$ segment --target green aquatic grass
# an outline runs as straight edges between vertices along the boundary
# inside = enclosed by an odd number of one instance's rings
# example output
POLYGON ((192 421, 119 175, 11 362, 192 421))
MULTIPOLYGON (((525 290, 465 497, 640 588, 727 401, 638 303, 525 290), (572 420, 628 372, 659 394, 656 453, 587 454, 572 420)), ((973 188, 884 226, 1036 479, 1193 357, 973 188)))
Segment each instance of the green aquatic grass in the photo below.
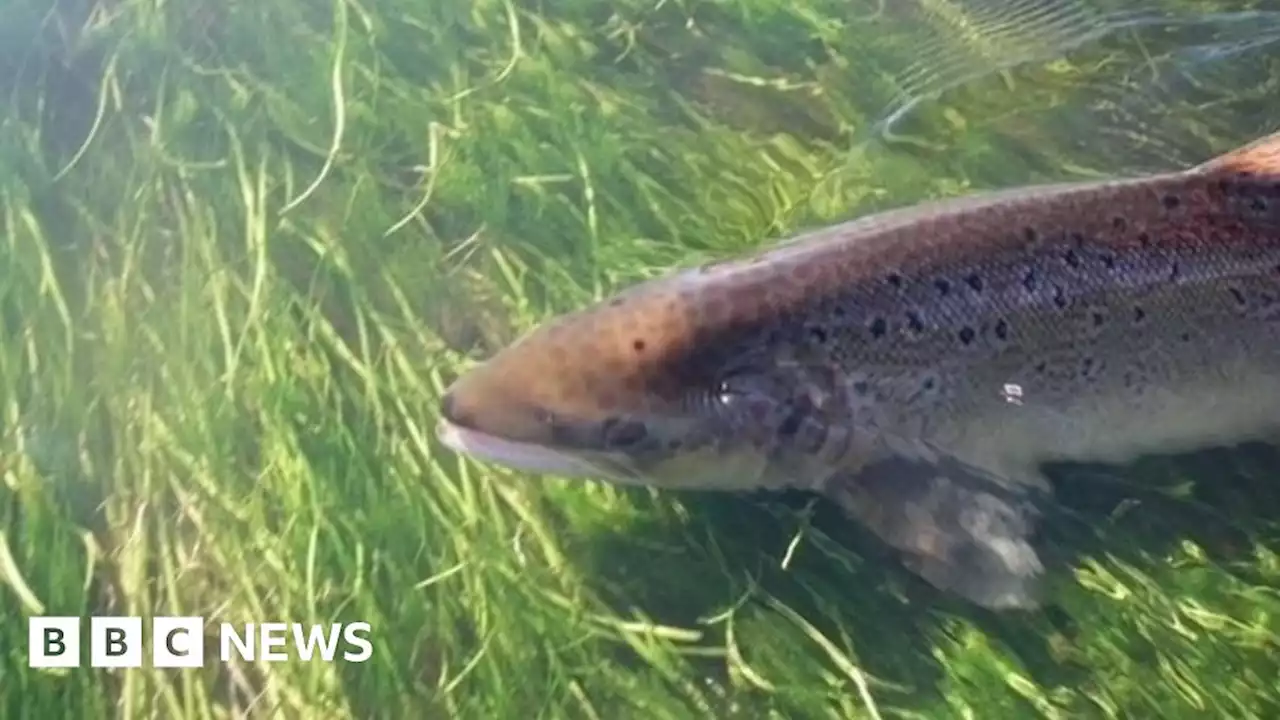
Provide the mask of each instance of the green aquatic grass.
POLYGON ((896 150, 859 144, 895 82, 885 60, 914 50, 885 37, 872 12, 850 15, 844 3, 444 2, 116 2, 44 4, 9 0, 0 138, 2 493, 0 686, 7 717, 690 717, 1275 717, 1280 710, 1280 572, 1274 454, 1140 465, 1122 486, 1111 471, 1069 471, 1061 546, 1071 562, 1051 612, 995 617, 929 591, 830 509, 800 499, 683 495, 532 478, 460 461, 432 438, 438 391, 462 366, 549 314, 582 304, 628 282, 871 209, 990 186, 1192 161, 1267 129, 1275 61, 1254 61, 1230 94, 1124 102, 1098 88, 1129 87, 1122 45, 956 91, 902 125, 896 150), (367 664, 210 665, 202 671, 33 671, 24 662, 28 614, 201 614, 213 621, 371 621, 376 653, 367 664), (1066 116, 1035 115, 1072 102, 1115 121, 1080 149, 1066 116), (1117 129, 1165 123, 1142 144, 1117 129))

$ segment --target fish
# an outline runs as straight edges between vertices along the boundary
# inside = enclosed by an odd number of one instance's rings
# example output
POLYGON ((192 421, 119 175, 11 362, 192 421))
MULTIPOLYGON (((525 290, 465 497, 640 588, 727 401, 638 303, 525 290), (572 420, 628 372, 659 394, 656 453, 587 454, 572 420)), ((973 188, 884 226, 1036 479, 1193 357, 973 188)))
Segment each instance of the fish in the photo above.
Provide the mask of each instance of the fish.
POLYGON ((1022 186, 900 207, 803 233, 764 248, 642 281, 588 306, 553 317, 456 377, 440 396, 437 438, 443 446, 474 460, 527 473, 675 490, 752 491, 801 490, 824 497, 894 551, 907 569, 940 590, 992 610, 1035 610, 1047 602, 1046 566, 1037 542, 1054 494, 1043 468, 1056 462, 1126 463, 1138 457, 1280 439, 1280 130, 1189 168, 1106 180, 1022 186))

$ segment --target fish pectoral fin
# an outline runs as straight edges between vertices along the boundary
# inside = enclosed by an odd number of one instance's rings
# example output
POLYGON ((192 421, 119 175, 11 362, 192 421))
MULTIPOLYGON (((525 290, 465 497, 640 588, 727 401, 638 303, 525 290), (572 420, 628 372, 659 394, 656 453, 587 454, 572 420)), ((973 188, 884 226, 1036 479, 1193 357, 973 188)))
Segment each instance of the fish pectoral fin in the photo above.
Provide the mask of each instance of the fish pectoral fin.
POLYGON ((944 454, 935 453, 928 458, 891 455, 831 481, 825 494, 889 545, 905 553, 904 565, 933 585, 991 609, 1031 609, 1040 605, 1045 568, 1031 542, 1041 514, 1034 497, 1044 491, 1032 483, 1018 484, 944 454))

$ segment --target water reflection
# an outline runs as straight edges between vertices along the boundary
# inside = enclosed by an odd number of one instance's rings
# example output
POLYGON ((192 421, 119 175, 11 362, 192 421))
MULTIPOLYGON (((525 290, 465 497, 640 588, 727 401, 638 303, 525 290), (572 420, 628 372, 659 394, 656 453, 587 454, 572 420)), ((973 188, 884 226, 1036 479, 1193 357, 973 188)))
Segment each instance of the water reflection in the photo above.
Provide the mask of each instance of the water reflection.
MULTIPOLYGON (((885 26, 878 35, 914 47, 913 58, 904 70, 891 74, 896 97, 887 103, 885 116, 874 126, 877 131, 890 131, 911 110, 964 83, 1015 67, 1063 58, 1098 71, 1108 64, 1107 83, 1095 77, 1091 84, 1104 93, 1106 84, 1143 94, 1170 94, 1174 87, 1220 64, 1280 40, 1280 11, 1253 9, 1227 9, 1207 3, 1138 2, 1095 0, 962 0, 958 2, 909 1, 895 4, 895 11, 870 22, 885 26)), ((1228 95, 1260 78, 1236 73, 1234 83, 1216 88, 1228 95)), ((1129 103, 1153 101, 1154 97, 1130 98, 1129 103)), ((1080 106, 1068 112, 1081 113, 1080 106)))

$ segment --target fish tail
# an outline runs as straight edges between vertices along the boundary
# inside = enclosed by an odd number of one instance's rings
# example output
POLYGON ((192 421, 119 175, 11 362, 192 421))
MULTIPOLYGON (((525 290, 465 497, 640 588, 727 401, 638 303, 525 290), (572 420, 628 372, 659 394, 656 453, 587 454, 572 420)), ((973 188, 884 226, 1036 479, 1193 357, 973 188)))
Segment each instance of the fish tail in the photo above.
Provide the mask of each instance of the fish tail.
POLYGON ((1259 176, 1271 176, 1280 177, 1280 130, 1215 158, 1199 166, 1196 170, 1203 173, 1214 175, 1222 175, 1248 173, 1259 176))
POLYGON ((996 610, 1037 608, 1043 601, 1045 569, 1033 544, 1039 523, 1043 490, 1034 485, 1001 481, 984 471, 949 457, 928 460, 894 455, 829 484, 827 495, 889 545, 902 552, 904 565, 937 588, 958 594, 980 605, 996 610))

